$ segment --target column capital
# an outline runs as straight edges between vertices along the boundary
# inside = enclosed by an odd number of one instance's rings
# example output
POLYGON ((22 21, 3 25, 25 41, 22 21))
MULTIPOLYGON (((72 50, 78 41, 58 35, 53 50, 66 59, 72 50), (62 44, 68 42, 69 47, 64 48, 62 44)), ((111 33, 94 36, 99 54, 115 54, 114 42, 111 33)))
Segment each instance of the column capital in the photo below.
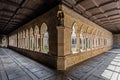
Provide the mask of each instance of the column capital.
POLYGON ((57 26, 57 29, 65 29, 65 27, 63 26, 57 26))

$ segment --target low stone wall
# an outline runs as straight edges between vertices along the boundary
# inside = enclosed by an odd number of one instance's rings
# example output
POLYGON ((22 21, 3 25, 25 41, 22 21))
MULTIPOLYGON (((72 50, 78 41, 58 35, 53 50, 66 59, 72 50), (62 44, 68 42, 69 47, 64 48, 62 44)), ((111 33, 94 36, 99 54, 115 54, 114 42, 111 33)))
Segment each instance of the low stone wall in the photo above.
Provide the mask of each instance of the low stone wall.
MULTIPOLYGON (((87 51, 87 52, 81 52, 81 53, 71 54, 64 57, 59 57, 60 60, 59 61, 61 60, 61 63, 63 59, 65 63, 64 63, 64 65, 61 65, 59 68, 62 67, 63 68, 63 66, 64 66, 64 69, 66 70, 66 69, 68 69, 69 67, 74 66, 76 64, 80 63, 80 62, 82 62, 90 58, 94 57, 105 52, 105 51, 108 51, 108 50, 112 49, 111 45, 110 47, 106 47, 106 48, 104 47, 105 48, 95 49, 90 51, 87 51)), ((59 62, 60 63, 60 62, 59 62)))
POLYGON ((57 63, 57 58, 54 56, 47 54, 39 52, 37 52, 25 49, 18 48, 9 46, 8 48, 9 48, 16 51, 17 52, 18 52, 23 55, 31 58, 32 59, 33 59, 43 64, 56 69, 57 65, 56 67, 57 63))

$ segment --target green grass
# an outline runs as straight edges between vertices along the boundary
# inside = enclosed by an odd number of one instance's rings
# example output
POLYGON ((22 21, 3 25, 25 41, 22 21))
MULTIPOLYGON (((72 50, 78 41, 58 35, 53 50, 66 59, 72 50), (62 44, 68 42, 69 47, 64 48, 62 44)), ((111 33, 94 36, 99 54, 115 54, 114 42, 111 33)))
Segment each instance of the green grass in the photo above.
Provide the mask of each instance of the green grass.
POLYGON ((44 46, 44 51, 47 52, 49 51, 49 47, 48 46, 44 46))

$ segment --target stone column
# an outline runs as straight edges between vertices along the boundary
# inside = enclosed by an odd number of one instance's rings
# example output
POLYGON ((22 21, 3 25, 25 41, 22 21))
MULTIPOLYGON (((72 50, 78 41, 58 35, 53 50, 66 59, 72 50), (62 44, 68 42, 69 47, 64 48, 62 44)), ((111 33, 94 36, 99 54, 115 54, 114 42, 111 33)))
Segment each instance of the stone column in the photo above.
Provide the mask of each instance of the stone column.
POLYGON ((80 50, 80 34, 78 33, 76 33, 76 49, 78 50, 76 50, 79 54, 80 50))
POLYGON ((43 44, 44 34, 41 34, 40 39, 40 51, 43 51, 43 44))
POLYGON ((26 41, 28 41, 27 45, 29 50, 30 50, 30 36, 28 36, 28 40, 26 41))
POLYGON ((93 39, 91 33, 90 35, 90 50, 92 50, 93 46, 93 39))
POLYGON ((84 36, 82 34, 82 50, 84 50, 84 36))
POLYGON ((96 49, 96 37, 95 35, 94 42, 94 49, 96 49))
POLYGON ((39 51, 38 47, 38 43, 39 35, 38 33, 36 36, 36 51, 39 51))
POLYGON ((36 51, 36 47, 37 41, 36 42, 37 35, 35 33, 34 38, 34 51, 36 51))
POLYGON ((38 51, 40 51, 40 33, 38 36, 38 47, 39 45, 38 51))
POLYGON ((87 51, 87 49, 86 44, 87 46, 86 35, 85 38, 85 51, 87 51))
POLYGON ((35 42, 34 39, 35 41, 35 36, 33 34, 32 39, 32 50, 35 51, 35 42))
POLYGON ((31 51, 32 49, 32 43, 31 45, 32 41, 31 35, 30 34, 30 38, 29 47, 31 51))
POLYGON ((36 37, 36 51, 40 51, 38 49, 38 34, 36 37))
POLYGON ((86 44, 86 34, 84 32, 84 42, 85 40, 84 46, 84 50, 87 51, 86 44))

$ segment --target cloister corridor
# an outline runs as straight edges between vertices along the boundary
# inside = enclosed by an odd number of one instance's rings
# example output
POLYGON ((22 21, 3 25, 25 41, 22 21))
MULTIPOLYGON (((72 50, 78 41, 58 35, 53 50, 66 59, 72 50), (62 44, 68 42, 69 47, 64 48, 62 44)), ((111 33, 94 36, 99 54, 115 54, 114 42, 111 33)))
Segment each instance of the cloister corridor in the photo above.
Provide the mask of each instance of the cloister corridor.
POLYGON ((45 66, 18 53, 12 50, 5 48, 0 48, 0 80, 120 80, 120 49, 113 49, 97 56, 73 67, 68 70, 67 71, 63 73, 64 72, 58 72, 55 70, 51 68, 45 66))
POLYGON ((0 80, 120 80, 120 0, 0 0, 0 80))

